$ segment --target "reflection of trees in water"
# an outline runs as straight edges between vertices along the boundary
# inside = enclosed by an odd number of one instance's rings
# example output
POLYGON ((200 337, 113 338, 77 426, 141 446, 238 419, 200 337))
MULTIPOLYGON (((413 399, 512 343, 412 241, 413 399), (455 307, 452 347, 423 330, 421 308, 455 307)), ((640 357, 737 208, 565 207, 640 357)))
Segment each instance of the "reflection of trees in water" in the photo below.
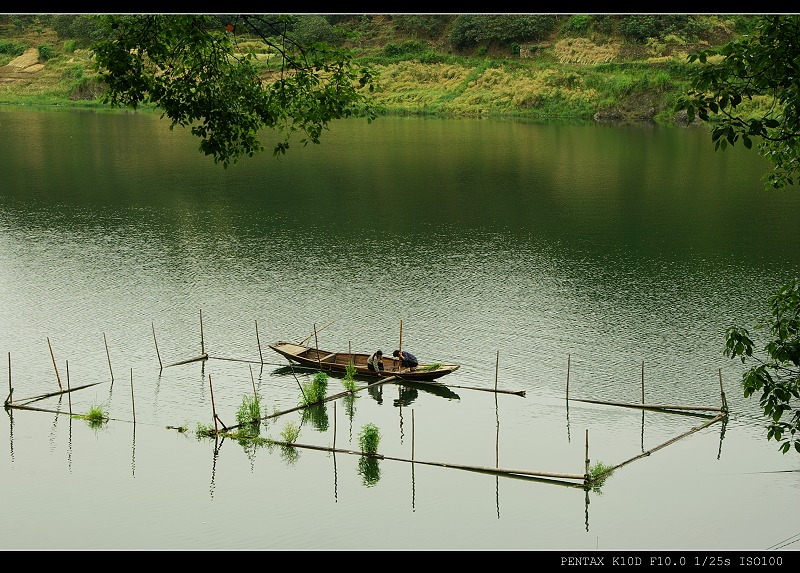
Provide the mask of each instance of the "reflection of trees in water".
POLYGON ((279 452, 282 459, 288 465, 292 466, 296 463, 299 458, 299 453, 297 449, 291 446, 285 445, 281 445, 279 452))
POLYGON ((380 478, 380 471, 379 460, 375 458, 366 456, 362 456, 359 460, 358 467, 358 472, 362 479, 363 484, 368 487, 376 485, 380 478))
POLYGON ((327 431, 329 427, 329 419, 327 409, 325 404, 318 404, 309 407, 303 410, 302 415, 301 425, 310 422, 314 428, 321 432, 327 431))

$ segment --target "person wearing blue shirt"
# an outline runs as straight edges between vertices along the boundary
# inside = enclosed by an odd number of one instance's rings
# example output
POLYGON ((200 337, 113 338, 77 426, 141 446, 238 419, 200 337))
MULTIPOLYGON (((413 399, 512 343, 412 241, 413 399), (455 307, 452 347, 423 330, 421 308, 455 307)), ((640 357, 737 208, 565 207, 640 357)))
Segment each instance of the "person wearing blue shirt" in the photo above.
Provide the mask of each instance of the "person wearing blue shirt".
POLYGON ((413 368, 417 367, 419 363, 417 359, 414 355, 407 351, 401 350, 394 350, 393 355, 395 358, 399 358, 401 361, 401 366, 408 368, 413 368))

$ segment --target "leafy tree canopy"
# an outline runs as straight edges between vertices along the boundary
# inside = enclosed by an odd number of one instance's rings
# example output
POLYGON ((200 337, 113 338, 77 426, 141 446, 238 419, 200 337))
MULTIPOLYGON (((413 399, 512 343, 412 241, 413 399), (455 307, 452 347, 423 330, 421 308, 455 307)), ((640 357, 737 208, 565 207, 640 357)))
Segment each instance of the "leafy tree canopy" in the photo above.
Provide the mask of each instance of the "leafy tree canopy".
POLYGON ((800 387, 800 279, 795 279, 782 287, 770 300, 771 317, 755 326, 768 331, 770 339, 763 348, 764 357, 753 354, 755 345, 747 329, 733 326, 727 330, 725 355, 755 364, 743 374, 742 382, 745 398, 760 392, 760 405, 769 421, 767 429, 767 438, 778 441, 784 454, 793 446, 800 453, 800 387))
POLYGON ((376 118, 368 95, 375 89, 375 79, 369 68, 357 66, 349 50, 319 41, 313 41, 294 32, 296 17, 274 15, 232 16, 184 15, 102 15, 107 28, 103 39, 96 42, 94 48, 99 73, 108 87, 105 97, 106 103, 135 109, 142 104, 152 104, 171 120, 170 129, 177 125, 191 128, 191 133, 201 139, 200 150, 225 167, 245 155, 251 156, 264 150, 259 134, 263 128, 274 129, 280 135, 272 155, 286 154, 292 133, 301 132, 301 144, 318 143, 322 132, 332 120, 353 116, 376 118), (261 53, 256 54, 253 39, 260 41, 261 53))
POLYGON ((772 162, 773 170, 766 177, 766 187, 783 188, 794 183, 800 164, 800 15, 766 15, 760 17, 752 35, 746 35, 719 48, 699 51, 689 56, 689 62, 700 62, 699 66, 690 72, 691 87, 686 96, 679 101, 678 109, 686 109, 690 121, 697 115, 700 119, 713 122, 711 136, 716 148, 724 150, 728 144, 733 145, 740 139, 745 147, 751 149, 754 139, 760 140, 758 148, 762 154, 772 162), (758 98, 767 100, 754 112, 746 110, 758 98))

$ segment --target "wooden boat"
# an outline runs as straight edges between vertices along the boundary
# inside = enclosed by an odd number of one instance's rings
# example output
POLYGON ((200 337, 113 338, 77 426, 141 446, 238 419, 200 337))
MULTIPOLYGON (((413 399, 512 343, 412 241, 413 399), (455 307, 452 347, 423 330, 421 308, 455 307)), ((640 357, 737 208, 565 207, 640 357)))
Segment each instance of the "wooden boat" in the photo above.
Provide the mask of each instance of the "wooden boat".
MULTIPOLYGON (((359 376, 378 378, 377 374, 368 368, 367 362, 371 354, 364 353, 332 352, 284 341, 280 341, 268 346, 292 362, 308 367, 330 372, 346 373, 348 363, 352 361, 359 376)), ((384 355, 382 359, 385 368, 381 373, 384 377, 393 376, 405 381, 427 381, 434 380, 451 373, 459 368, 460 364, 446 364, 440 363, 420 364, 416 367, 410 368, 401 367, 400 361, 390 355, 384 355)))

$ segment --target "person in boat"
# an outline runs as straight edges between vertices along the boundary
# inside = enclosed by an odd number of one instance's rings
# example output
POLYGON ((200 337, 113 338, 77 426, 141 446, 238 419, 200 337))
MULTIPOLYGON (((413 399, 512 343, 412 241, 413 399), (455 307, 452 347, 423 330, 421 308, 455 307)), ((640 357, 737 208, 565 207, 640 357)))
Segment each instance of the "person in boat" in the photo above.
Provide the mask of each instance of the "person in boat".
POLYGON ((382 361, 382 357, 383 355, 382 350, 379 349, 374 353, 370 356, 367 362, 368 369, 375 372, 379 374, 384 370, 384 365, 382 361))
POLYGON ((398 349, 393 351, 393 356, 401 360, 401 366, 405 368, 413 368, 417 367, 419 363, 416 357, 410 352, 398 349))

